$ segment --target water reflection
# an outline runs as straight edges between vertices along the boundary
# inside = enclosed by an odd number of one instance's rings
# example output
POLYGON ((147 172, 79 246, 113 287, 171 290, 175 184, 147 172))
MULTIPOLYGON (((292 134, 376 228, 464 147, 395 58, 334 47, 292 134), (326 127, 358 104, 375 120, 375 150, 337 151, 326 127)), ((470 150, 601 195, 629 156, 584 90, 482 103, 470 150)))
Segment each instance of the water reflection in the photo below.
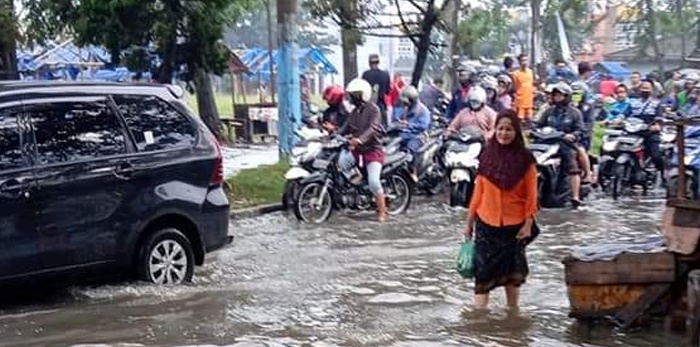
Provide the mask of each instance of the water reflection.
POLYGON ((544 211, 540 219, 543 233, 529 248, 531 276, 522 288, 522 306, 518 314, 506 310, 502 289, 493 293, 491 312, 478 312, 471 309, 472 283, 461 279, 453 269, 464 213, 436 203, 415 205, 410 215, 395 218, 386 225, 374 224, 372 214, 338 215, 326 226, 304 226, 281 213, 237 222, 230 226, 237 236, 234 247, 217 254, 197 272, 193 285, 167 288, 138 284, 122 284, 72 288, 72 298, 62 305, 40 304, 25 310, 26 316, 17 316, 18 309, 0 310, 0 345, 35 346, 49 342, 54 345, 74 345, 80 343, 135 343, 147 346, 176 346, 202 344, 249 346, 462 346, 493 347, 526 346, 610 346, 629 347, 682 345, 682 337, 654 331, 642 331, 623 334, 606 327, 581 325, 568 317, 568 304, 561 260, 576 245, 642 237, 655 231, 663 200, 646 198, 617 202, 599 201, 579 211, 544 211))

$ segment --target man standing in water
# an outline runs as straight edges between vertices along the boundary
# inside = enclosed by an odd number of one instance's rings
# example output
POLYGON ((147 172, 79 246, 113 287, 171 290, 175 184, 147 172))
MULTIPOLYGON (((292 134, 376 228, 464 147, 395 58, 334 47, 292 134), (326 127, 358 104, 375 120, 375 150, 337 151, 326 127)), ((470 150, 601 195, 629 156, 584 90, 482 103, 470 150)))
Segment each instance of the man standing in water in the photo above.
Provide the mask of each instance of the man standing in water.
POLYGON ((376 100, 373 100, 380 109, 382 123, 385 127, 388 123, 387 114, 387 106, 385 103, 385 97, 389 94, 391 87, 391 82, 389 72, 379 69, 379 57, 376 53, 369 56, 369 63, 370 69, 365 71, 362 75, 362 79, 368 82, 372 87, 374 93, 373 94, 376 100))

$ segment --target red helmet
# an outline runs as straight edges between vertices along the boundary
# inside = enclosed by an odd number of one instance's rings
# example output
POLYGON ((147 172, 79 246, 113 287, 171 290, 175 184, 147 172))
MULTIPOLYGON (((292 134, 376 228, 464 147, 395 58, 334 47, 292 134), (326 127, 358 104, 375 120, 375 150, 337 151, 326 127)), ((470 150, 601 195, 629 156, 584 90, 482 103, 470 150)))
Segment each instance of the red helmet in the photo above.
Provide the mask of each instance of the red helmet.
POLYGON ((342 102, 345 96, 345 91, 342 87, 337 85, 333 85, 326 88, 323 93, 323 98, 326 102, 326 103, 330 105, 334 105, 338 104, 342 102))

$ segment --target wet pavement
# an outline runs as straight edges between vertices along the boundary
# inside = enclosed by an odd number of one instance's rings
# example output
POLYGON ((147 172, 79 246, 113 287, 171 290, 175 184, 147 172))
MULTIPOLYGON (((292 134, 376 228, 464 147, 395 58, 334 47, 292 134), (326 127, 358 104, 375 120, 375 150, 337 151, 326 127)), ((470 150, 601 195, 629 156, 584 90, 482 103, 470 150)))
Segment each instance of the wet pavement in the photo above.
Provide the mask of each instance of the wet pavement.
POLYGON ((682 337, 655 330, 620 334, 607 327, 588 327, 567 317, 568 305, 561 261, 572 246, 609 241, 632 240, 656 232, 663 199, 643 198, 614 203, 604 199, 578 211, 550 210, 541 214, 542 235, 529 248, 531 275, 522 291, 522 308, 519 315, 507 314, 501 290, 494 296, 493 309, 487 313, 470 310, 472 284, 459 277, 452 268, 463 225, 464 209, 450 209, 439 203, 414 204, 409 215, 395 218, 383 226, 369 221, 374 215, 335 216, 329 225, 314 227, 299 224, 290 216, 279 214, 235 222, 231 227, 237 236, 233 246, 214 255, 205 266, 196 270, 193 285, 166 288, 137 283, 127 283, 71 288, 43 299, 0 310, 0 346, 206 346, 382 346, 405 347, 462 346, 496 347, 507 346, 567 347, 572 346, 613 346, 628 347, 684 345, 682 337))
POLYGON ((279 151, 277 145, 240 145, 232 147, 225 145, 222 149, 224 168, 224 173, 225 177, 230 177, 236 175, 241 169, 254 168, 263 165, 269 165, 276 164, 279 160, 279 151))

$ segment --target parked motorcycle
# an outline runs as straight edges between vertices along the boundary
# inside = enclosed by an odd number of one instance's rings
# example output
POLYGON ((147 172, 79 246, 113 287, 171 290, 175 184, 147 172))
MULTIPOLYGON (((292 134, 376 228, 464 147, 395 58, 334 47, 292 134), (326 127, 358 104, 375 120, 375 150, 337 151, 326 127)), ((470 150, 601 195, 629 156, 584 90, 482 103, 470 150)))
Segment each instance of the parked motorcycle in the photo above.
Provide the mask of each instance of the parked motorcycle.
POLYGON ((449 178, 450 206, 459 206, 466 207, 469 203, 472 196, 476 174, 478 167, 478 157, 482 148, 482 135, 479 131, 473 130, 462 130, 457 134, 448 136, 443 147, 444 155, 445 169, 446 173, 449 178))
MULTIPOLYGON (((570 146, 563 138, 566 134, 551 127, 543 127, 541 128, 535 128, 530 134, 532 142, 527 146, 535 158, 538 172, 538 194, 541 206, 551 208, 564 207, 571 198, 571 188, 568 182, 568 173, 561 171, 561 157, 559 153, 561 146, 570 146)), ((580 198, 585 199, 591 190, 590 185, 582 182, 580 189, 580 198)))
POLYGON ((657 179, 657 171, 650 158, 646 157, 643 146, 645 137, 649 135, 649 126, 642 120, 638 118, 627 118, 623 124, 623 130, 615 133, 618 135, 606 138, 602 145, 598 181, 604 191, 610 193, 614 199, 619 198, 623 191, 636 185, 642 185, 643 195, 655 186, 657 179))
MULTIPOLYGON (((301 180, 299 192, 295 200, 294 207, 295 216, 301 221, 308 223, 321 223, 327 220, 331 215, 333 210, 347 208, 354 210, 367 211, 377 209, 373 194, 369 189, 366 179, 366 170, 364 166, 353 165, 351 169, 346 169, 341 160, 348 155, 348 139, 335 135, 330 141, 323 143, 321 157, 314 160, 312 166, 316 171, 301 180), (357 180, 358 174, 361 179, 357 180)), ((386 157, 381 174, 381 180, 387 199, 387 206, 389 215, 396 215, 402 213, 408 209, 412 196, 411 181, 408 167, 411 156, 401 151, 386 157)))
POLYGON ((318 129, 312 129, 307 127, 303 127, 295 131, 295 134, 300 141, 296 147, 292 149, 289 159, 290 167, 284 176, 286 181, 282 198, 283 207, 287 209, 293 206, 295 197, 298 193, 299 189, 299 182, 304 178, 309 176, 314 170, 312 163, 319 155, 322 149, 322 139, 328 134, 318 129))

